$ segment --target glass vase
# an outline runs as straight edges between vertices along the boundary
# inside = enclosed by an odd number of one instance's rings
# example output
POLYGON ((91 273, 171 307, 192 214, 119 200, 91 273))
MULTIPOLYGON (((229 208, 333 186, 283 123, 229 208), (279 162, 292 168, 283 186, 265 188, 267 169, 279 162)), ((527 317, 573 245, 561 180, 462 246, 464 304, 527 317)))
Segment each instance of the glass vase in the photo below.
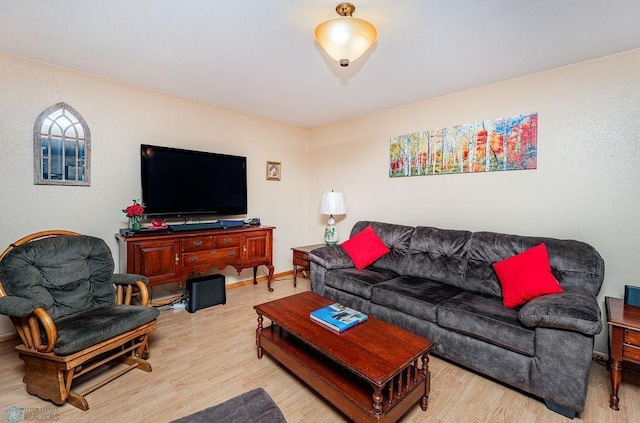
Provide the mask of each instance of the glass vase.
POLYGON ((132 216, 134 217, 130 217, 129 222, 129 228, 134 231, 140 231, 140 217, 136 216, 132 216))

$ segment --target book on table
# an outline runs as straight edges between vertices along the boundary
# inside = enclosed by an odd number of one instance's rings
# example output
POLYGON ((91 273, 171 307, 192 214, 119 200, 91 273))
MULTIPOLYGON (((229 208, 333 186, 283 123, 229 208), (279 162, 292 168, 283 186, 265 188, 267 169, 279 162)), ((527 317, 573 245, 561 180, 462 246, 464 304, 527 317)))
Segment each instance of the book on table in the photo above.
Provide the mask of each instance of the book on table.
POLYGON ((349 328, 367 320, 367 315, 338 303, 333 304, 311 312, 310 314, 310 318, 336 331, 341 332, 349 328))

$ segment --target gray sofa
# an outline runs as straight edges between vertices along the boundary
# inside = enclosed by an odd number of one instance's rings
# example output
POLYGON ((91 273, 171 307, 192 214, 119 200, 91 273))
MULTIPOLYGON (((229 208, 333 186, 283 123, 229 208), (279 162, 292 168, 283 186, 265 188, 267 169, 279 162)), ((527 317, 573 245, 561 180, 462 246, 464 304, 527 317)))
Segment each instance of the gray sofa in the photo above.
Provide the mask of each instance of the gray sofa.
POLYGON ((602 329, 600 310, 596 298, 604 278, 604 261, 593 247, 580 241, 455 230, 446 230, 430 227, 414 227, 376 222, 360 221, 353 226, 351 237, 370 225, 391 251, 363 270, 357 270, 342 246, 318 248, 310 253, 312 291, 435 341, 434 354, 538 397, 552 410, 571 418, 584 410, 594 338, 602 329), (500 284, 491 265, 541 243, 545 243, 553 273, 563 289, 563 293, 538 297, 515 309, 505 307, 502 302, 500 284))

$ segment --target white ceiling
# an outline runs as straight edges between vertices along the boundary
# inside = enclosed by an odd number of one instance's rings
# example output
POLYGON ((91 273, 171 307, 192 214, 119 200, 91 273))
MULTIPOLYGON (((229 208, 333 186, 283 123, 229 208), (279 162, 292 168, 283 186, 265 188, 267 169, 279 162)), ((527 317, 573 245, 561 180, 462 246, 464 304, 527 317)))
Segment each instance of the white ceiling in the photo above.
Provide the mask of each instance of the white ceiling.
POLYGON ((316 24, 336 16, 334 0, 0 0, 0 51, 74 69, 299 126, 312 127, 437 96, 640 47, 640 0, 355 0, 355 16, 370 21, 378 28, 379 40, 365 55, 345 69, 332 61, 314 41, 313 34, 316 24))

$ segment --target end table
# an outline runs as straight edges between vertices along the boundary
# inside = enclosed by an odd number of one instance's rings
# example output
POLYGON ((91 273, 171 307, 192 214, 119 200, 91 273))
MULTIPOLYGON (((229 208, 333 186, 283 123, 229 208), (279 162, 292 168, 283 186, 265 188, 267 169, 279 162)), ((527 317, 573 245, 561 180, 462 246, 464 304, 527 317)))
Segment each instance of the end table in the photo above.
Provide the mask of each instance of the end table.
POLYGON ((605 297, 607 318, 607 322, 611 329, 610 354, 610 370, 612 389, 612 393, 610 399, 610 408, 617 411, 619 401, 618 392, 622 377, 622 366, 623 360, 640 365, 640 307, 629 306, 624 304, 624 300, 619 298, 605 297))
POLYGON ((314 244, 305 246, 290 248, 293 252, 293 265, 294 283, 294 287, 298 286, 297 285, 297 277, 298 267, 301 267, 303 271, 310 270, 309 252, 317 248, 326 246, 326 244, 314 244))

